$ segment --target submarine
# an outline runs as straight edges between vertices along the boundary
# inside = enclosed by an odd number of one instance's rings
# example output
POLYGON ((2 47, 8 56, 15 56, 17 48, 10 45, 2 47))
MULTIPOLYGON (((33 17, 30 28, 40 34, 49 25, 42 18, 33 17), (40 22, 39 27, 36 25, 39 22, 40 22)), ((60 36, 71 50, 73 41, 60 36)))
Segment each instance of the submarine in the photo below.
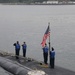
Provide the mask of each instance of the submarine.
POLYGON ((5 53, 0 52, 0 66, 3 68, 7 71, 11 73, 13 74, 11 75, 75 75, 75 72, 68 69, 63 68, 55 65, 55 68, 53 69, 50 68, 49 65, 44 65, 43 62, 34 60, 35 59, 29 58, 25 58, 21 56, 20 55, 18 60, 16 60, 15 55, 12 55, 14 54, 3 52, 5 53))

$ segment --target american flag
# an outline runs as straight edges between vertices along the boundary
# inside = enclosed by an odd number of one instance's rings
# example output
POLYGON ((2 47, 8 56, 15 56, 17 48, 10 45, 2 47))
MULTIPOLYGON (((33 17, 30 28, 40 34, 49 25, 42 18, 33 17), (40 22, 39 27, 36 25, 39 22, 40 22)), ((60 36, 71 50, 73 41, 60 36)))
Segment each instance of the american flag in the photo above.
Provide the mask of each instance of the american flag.
POLYGON ((48 25, 47 29, 43 37, 42 44, 41 42, 42 47, 44 47, 47 39, 50 35, 50 30, 49 25, 48 25))

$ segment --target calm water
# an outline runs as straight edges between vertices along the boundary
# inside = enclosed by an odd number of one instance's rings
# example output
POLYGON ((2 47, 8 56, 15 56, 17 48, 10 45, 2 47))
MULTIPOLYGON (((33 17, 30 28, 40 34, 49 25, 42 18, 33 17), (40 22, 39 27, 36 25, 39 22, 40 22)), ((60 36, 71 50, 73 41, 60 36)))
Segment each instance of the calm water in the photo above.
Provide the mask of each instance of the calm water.
MULTIPOLYGON (((56 60, 55 64, 58 66, 62 67, 75 71, 75 6, 73 5, 57 5, 51 6, 31 5, 33 6, 29 5, 0 5, 0 50, 7 51, 5 52, 14 53, 15 51, 13 45, 13 43, 17 41, 18 40, 22 46, 22 44, 25 40, 26 42, 28 47, 27 48, 27 57, 31 57, 37 60, 43 61, 43 56, 42 52, 41 45, 40 46, 42 39, 43 35, 45 32, 47 28, 48 24, 48 22, 50 22, 51 32, 51 47, 52 45, 55 49, 56 53, 56 60)), ((21 47, 20 55, 22 55, 22 49, 21 47)), ((47 41, 48 43, 48 40, 47 41)))

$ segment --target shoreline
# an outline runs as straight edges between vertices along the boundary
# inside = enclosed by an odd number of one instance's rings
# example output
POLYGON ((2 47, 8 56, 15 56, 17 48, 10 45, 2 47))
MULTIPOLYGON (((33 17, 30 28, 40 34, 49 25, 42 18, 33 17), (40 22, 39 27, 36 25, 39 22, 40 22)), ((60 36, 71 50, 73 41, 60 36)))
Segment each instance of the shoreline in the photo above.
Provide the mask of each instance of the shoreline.
POLYGON ((31 4, 23 3, 0 3, 2 5, 75 5, 75 3, 50 3, 46 4, 48 3, 45 4, 41 3, 37 4, 39 3, 29 3, 31 4))

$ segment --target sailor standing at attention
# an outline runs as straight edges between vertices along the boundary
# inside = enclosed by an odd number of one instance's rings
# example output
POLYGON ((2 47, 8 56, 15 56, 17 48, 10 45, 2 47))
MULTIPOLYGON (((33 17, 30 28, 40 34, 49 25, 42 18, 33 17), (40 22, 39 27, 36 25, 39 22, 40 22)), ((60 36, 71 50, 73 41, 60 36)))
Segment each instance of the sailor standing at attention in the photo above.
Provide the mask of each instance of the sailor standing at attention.
POLYGON ((48 58, 48 51, 49 49, 46 43, 44 48, 43 46, 43 52, 44 62, 47 66, 48 62, 47 64, 48 58))
POLYGON ((23 57, 26 57, 26 52, 27 46, 25 41, 22 46, 23 53, 23 57))
POLYGON ((19 41, 18 41, 12 45, 16 46, 15 47, 15 51, 16 59, 20 59, 19 58, 20 46, 19 41))
POLYGON ((51 68, 54 68, 55 58, 55 52, 53 47, 52 46, 52 51, 50 51, 50 64, 51 68))

